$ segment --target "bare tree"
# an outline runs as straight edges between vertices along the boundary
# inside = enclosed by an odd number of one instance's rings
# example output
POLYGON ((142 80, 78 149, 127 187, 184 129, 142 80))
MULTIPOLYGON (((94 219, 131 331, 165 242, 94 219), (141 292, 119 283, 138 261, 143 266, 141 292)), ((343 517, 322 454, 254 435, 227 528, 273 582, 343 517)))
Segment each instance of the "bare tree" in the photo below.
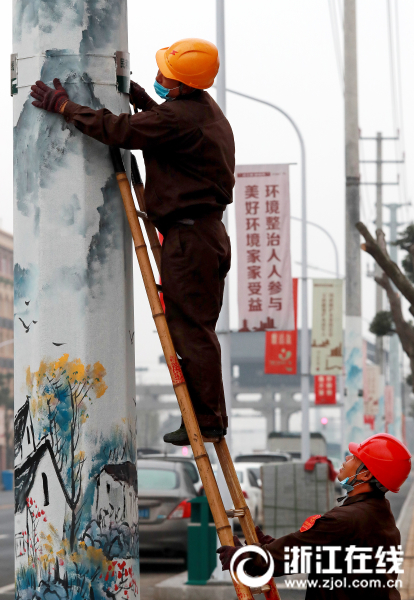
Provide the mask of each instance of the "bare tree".
POLYGON ((392 320, 387 318, 386 310, 377 314, 371 325, 371 331, 379 335, 388 335, 397 333, 404 351, 409 356, 411 372, 411 384, 414 391, 414 328, 412 323, 404 318, 401 305, 401 295, 407 299, 410 304, 410 313, 414 315, 414 287, 412 283, 414 275, 414 226, 409 226, 405 231, 396 244, 409 253, 402 262, 406 275, 401 271, 397 264, 392 261, 388 253, 385 241, 385 235, 379 228, 376 232, 376 240, 371 234, 367 228, 362 222, 357 222, 356 227, 366 241, 360 248, 371 255, 383 271, 381 277, 375 277, 375 282, 384 289, 389 301, 392 320))

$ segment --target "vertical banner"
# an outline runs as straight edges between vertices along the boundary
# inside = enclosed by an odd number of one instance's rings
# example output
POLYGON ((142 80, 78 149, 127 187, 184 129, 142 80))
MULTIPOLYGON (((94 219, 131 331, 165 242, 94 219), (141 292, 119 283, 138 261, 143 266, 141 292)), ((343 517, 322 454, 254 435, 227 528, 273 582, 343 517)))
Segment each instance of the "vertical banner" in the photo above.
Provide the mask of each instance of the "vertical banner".
POLYGON ((314 377, 315 405, 328 404, 336 404, 336 380, 335 376, 331 375, 319 375, 314 377))
POLYGON ((385 420, 386 430, 387 431, 389 425, 394 422, 394 391, 392 385, 386 385, 384 391, 385 416, 385 420))
POLYGON ((311 375, 341 375, 343 363, 342 298, 342 279, 313 279, 313 314, 311 356, 311 375))
POLYGON ((266 331, 265 358, 265 374, 272 374, 293 375, 297 373, 297 308, 298 286, 298 278, 293 278, 293 295, 294 315, 295 329, 292 331, 266 331))
POLYGON ((368 365, 364 364, 363 369, 363 373, 364 385, 363 389, 364 409, 364 423, 369 425, 373 431, 375 427, 375 417, 377 414, 379 409, 380 389, 380 369, 378 365, 368 365))
POLYGON ((236 166, 236 176, 235 195, 237 238, 239 331, 294 330, 290 249, 290 220, 289 165, 254 165, 252 166, 236 166))

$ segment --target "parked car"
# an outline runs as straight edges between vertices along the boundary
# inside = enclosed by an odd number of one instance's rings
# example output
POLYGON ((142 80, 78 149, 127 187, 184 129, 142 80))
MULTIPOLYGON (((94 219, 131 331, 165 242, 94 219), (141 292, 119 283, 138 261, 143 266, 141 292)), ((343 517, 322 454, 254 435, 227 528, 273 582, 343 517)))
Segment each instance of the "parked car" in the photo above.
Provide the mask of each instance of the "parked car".
POLYGON ((201 490, 202 484, 196 464, 195 460, 188 456, 184 456, 177 454, 155 454, 153 455, 147 454, 137 457, 140 459, 152 459, 165 461, 172 462, 179 462, 183 464, 189 475, 197 493, 201 490))
MULTIPOLYGON (((262 487, 260 469, 262 463, 258 462, 237 462, 235 465, 236 472, 244 495, 254 521, 256 525, 263 525, 263 510, 262 487)), ((238 519, 234 522, 236 530, 240 528, 238 519)))
MULTIPOLYGON (((235 466, 236 472, 240 485, 253 519, 256 525, 263 523, 263 508, 260 471, 261 463, 237 463, 235 466)), ((241 529, 238 519, 234 519, 234 529, 240 531, 241 529)), ((215 476, 217 477, 217 464, 212 464, 212 469, 215 476)), ((205 491, 202 485, 200 491, 200 495, 204 495, 205 491)))
MULTIPOLYGON (((286 452, 290 454, 293 459, 301 460, 301 433, 285 432, 271 432, 268 437, 268 446, 271 451, 280 452, 286 452)), ((310 454, 326 456, 327 454, 327 444, 325 438, 321 432, 312 432, 310 435, 310 454)))
POLYGON ((137 460, 138 484, 139 528, 140 554, 149 554, 154 553, 166 557, 185 556, 187 551, 187 529, 191 514, 191 505, 189 501, 197 495, 196 491, 190 477, 188 470, 181 461, 175 461, 141 459, 137 460))
POLYGON ((257 452, 259 453, 244 454, 237 456, 234 460, 235 463, 243 462, 244 463, 258 463, 260 464, 276 462, 288 462, 292 460, 292 456, 288 453, 282 452, 257 452))

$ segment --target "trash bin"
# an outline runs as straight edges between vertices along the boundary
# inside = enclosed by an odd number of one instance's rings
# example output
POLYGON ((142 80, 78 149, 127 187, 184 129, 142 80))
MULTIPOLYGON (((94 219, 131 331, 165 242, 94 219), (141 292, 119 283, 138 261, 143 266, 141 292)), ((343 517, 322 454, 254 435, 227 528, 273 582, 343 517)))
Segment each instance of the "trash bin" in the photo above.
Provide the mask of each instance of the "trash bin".
POLYGON ((2 471, 2 478, 3 486, 6 491, 10 491, 13 490, 13 470, 6 470, 2 471))
POLYGON ((187 585, 205 585, 209 579, 217 564, 217 556, 216 551, 217 545, 216 541, 217 537, 215 526, 208 502, 206 496, 202 496, 191 499, 191 520, 188 526, 188 547, 187 556, 188 578, 187 585))

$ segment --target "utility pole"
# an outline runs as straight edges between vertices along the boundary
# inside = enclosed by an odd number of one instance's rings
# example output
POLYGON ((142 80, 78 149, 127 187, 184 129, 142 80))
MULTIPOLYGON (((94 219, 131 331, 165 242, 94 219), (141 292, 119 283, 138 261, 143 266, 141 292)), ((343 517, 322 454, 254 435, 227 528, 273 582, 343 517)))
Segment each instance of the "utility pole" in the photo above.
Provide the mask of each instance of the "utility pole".
MULTIPOLYGON (((382 157, 382 145, 383 141, 393 141, 398 140, 398 137, 383 137, 382 133, 378 132, 376 137, 361 137, 360 139, 364 141, 376 141, 376 160, 365 160, 360 162, 376 164, 376 182, 361 182, 361 185, 376 185, 376 229, 383 229, 383 186, 395 185, 399 185, 399 181, 391 182, 387 182, 383 181, 383 164, 390 164, 403 163, 405 159, 399 160, 384 160, 382 157)), ((390 381, 394 388, 394 413, 398 423, 394 429, 400 431, 399 437, 401 437, 401 393, 399 381, 399 341, 396 335, 391 337, 389 353, 390 381)), ((382 431, 385 425, 384 387, 387 375, 384 362, 383 337, 376 336, 376 361, 380 368, 381 377, 380 384, 380 391, 379 408, 376 420, 376 429, 382 431)), ((384 309, 383 297, 383 288, 377 284, 376 287, 376 314, 384 309)), ((381 278, 382 272, 379 266, 375 263, 373 273, 368 273, 377 278, 381 278)), ((396 262, 398 253, 396 247, 391 246, 390 253, 391 258, 396 262)), ((395 241, 397 235, 396 224, 391 233, 391 241, 395 241)), ((401 205, 384 205, 389 207, 394 206, 398 207, 401 205)), ((390 424, 390 428, 395 427, 390 424)))
POLYGON ((100 598, 116 592, 121 580, 111 575, 106 565, 124 561, 121 581, 131 600, 139 597, 138 527, 136 449, 136 416, 134 364, 135 347, 134 326, 131 238, 108 147, 87 137, 59 116, 33 107, 29 87, 39 79, 51 87, 54 77, 59 78, 73 101, 97 109, 105 106, 116 114, 128 111, 129 66, 126 0, 102 0, 98 3, 43 2, 36 8, 23 0, 14 0, 12 79, 14 121, 15 399, 16 448, 15 475, 15 566, 16 596, 80 596, 84 598, 100 598), (97 549, 90 540, 115 538, 121 534, 125 543, 121 553, 117 544, 97 549), (112 515, 107 523, 99 517, 103 514, 112 515))
MULTIPOLYGON (((224 392, 228 417, 229 425, 227 433, 227 443, 231 454, 232 450, 231 438, 232 386, 231 351, 230 316, 229 285, 229 277, 228 275, 224 290, 223 303, 217 326, 217 330, 220 332, 218 336, 221 348, 222 373, 224 392)), ((216 40, 220 62, 220 67, 216 78, 217 102, 224 114, 226 114, 226 70, 225 25, 225 0, 216 0, 216 40)), ((228 488, 223 474, 220 465, 218 465, 217 481, 220 493, 225 506, 231 506, 232 502, 228 488)), ((217 564, 212 574, 212 579, 220 581, 226 580, 230 581, 229 572, 222 572, 220 560, 217 557, 217 564)), ((229 229, 228 208, 223 214, 223 222, 228 232, 229 229)), ((218 547, 220 543, 217 537, 218 547)))
POLYGON ((345 144, 346 192, 346 303, 345 342, 345 363, 346 367, 345 382, 346 387, 345 406, 345 442, 347 447, 350 441, 362 441, 363 437, 362 355, 361 282, 361 261, 360 236, 354 225, 360 220, 359 214, 360 204, 359 186, 360 182, 358 141, 359 140, 357 68, 356 9, 356 0, 344 0, 344 54, 345 68, 344 72, 345 84, 345 144))
MULTIPOLYGON (((220 333, 219 338, 221 347, 223 383, 229 422, 229 426, 227 436, 227 444, 231 453, 231 423, 232 384, 231 361, 231 344, 230 321, 229 290, 229 278, 228 276, 224 290, 223 304, 218 323, 217 328, 220 333)), ((217 47, 219 52, 220 66, 216 80, 217 94, 217 101, 224 114, 226 114, 226 73, 225 69, 226 65, 225 52, 225 11, 224 0, 216 0, 217 47)), ((228 209, 223 214, 223 223, 228 231, 228 209)))
MULTIPOLYGON (((403 413, 402 406, 401 383, 400 372, 400 342, 398 336, 395 334, 390 337, 390 349, 389 364, 390 384, 393 388, 394 392, 394 422, 389 425, 389 432, 402 440, 402 417, 403 413)), ((404 204, 393 203, 383 205, 390 209, 390 220, 388 224, 390 229, 390 246, 389 253, 392 261, 398 264, 398 247, 392 244, 397 240, 398 226, 404 224, 397 221, 397 212, 404 204)))
MULTIPOLYGON (((382 144, 382 136, 381 132, 377 132, 376 149, 376 183, 376 229, 383 229, 382 208, 382 144)), ((380 368, 381 374, 384 374, 383 343, 383 337, 376 336, 376 361, 380 368)), ((383 310, 383 288, 377 284, 376 289, 376 313, 377 313, 383 310)), ((382 271, 376 262, 374 269, 375 273, 375 277, 381 277, 382 271)))

